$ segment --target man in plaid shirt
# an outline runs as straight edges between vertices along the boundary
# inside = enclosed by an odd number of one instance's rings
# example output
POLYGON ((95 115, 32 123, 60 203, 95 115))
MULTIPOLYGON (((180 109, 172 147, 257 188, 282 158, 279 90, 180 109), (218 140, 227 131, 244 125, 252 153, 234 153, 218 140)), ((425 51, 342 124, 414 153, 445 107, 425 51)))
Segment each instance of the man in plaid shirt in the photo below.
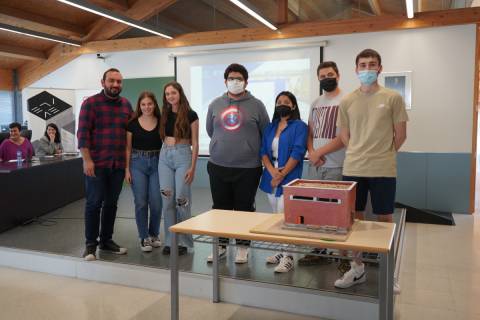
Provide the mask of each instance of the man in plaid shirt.
POLYGON ((125 173, 126 155, 126 129, 127 123, 132 113, 131 103, 125 98, 119 96, 122 89, 122 76, 119 70, 112 68, 105 72, 101 81, 103 91, 86 99, 81 106, 77 135, 79 148, 83 158, 83 169, 85 176, 86 199, 85 214, 85 225, 86 247, 83 257, 88 261, 96 260, 96 251, 98 243, 100 250, 117 254, 126 254, 127 249, 119 246, 112 239, 116 215, 118 198, 121 191, 125 173))

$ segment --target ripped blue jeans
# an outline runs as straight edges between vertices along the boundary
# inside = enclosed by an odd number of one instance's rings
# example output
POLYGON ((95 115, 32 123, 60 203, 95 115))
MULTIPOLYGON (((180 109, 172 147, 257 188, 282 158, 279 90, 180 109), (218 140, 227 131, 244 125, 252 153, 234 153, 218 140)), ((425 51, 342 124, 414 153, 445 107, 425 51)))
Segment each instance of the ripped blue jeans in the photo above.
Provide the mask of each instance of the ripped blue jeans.
MULTIPOLYGON (((191 166, 192 155, 191 146, 188 144, 178 144, 171 146, 163 144, 160 154, 158 167, 160 180, 160 190, 163 204, 162 213, 164 218, 165 242, 165 246, 171 246, 171 236, 168 228, 174 224, 176 217, 176 223, 178 223, 191 218, 191 186, 185 183, 185 175, 191 166)), ((192 235, 179 234, 178 243, 180 246, 193 247, 193 240, 192 235)))

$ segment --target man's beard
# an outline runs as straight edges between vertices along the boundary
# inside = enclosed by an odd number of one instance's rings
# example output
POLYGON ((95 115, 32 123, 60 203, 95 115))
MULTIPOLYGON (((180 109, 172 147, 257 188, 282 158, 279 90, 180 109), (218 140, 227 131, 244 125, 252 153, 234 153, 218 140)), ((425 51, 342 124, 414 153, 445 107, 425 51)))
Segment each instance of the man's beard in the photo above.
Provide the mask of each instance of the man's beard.
POLYGON ((104 90, 106 95, 110 96, 108 97, 117 98, 120 94, 122 89, 120 88, 115 91, 117 92, 113 92, 109 89, 105 87, 104 90))

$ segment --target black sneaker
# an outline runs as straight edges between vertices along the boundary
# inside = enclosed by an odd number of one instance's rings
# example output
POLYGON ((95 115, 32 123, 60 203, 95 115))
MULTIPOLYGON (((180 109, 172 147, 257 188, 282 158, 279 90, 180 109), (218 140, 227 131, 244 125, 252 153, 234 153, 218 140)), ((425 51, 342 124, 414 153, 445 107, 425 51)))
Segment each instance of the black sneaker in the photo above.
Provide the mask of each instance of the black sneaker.
POLYGON ((96 259, 96 254, 97 246, 95 245, 87 245, 84 252, 82 256, 86 261, 95 261, 96 259))
MULTIPOLYGON (((184 255, 188 252, 188 248, 183 246, 179 246, 178 249, 178 255, 184 255)), ((169 255, 171 251, 171 248, 169 246, 165 246, 163 249, 162 254, 167 255, 169 255)))
POLYGON ((324 262, 329 262, 329 260, 326 260, 322 257, 315 254, 327 254, 327 249, 323 249, 317 248, 310 251, 314 254, 311 255, 309 254, 304 257, 300 259, 299 258, 298 264, 301 265, 307 266, 312 265, 318 265, 326 263, 324 262))
POLYGON ((178 253, 179 255, 183 255, 187 254, 188 250, 188 248, 183 246, 179 246, 178 249, 178 253))
POLYGON ((100 250, 111 253, 122 255, 127 253, 127 249, 121 247, 117 244, 111 239, 99 244, 99 248, 100 250))

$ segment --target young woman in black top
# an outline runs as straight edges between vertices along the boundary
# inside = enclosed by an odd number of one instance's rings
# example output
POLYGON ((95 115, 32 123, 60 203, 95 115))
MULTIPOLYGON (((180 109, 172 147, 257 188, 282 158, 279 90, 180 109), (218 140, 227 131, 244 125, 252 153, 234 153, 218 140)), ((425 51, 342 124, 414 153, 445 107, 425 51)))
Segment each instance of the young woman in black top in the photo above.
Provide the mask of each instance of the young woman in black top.
POLYGON ((127 126, 127 138, 126 165, 125 180, 131 184, 134 196, 135 206, 135 215, 140 241, 140 247, 143 252, 152 252, 152 248, 162 246, 159 237, 159 233, 162 208, 162 199, 160 195, 160 190, 158 170, 158 164, 160 151, 162 144, 159 131, 160 119, 160 112, 158 104, 154 94, 146 91, 141 93, 138 99, 136 111, 134 116, 127 126), (150 218, 148 214, 150 208, 150 218))
MULTIPOLYGON (((198 138, 199 124, 198 115, 192 110, 180 84, 174 81, 167 84, 164 88, 162 116, 160 128, 160 134, 163 140, 163 144, 160 155, 159 164, 160 186, 163 203, 163 211, 165 230, 165 241, 164 254, 170 254, 170 234, 168 228, 176 222, 181 222, 191 217, 191 199, 190 186, 194 178, 198 152, 198 138)), ((179 238, 179 254, 185 254, 188 247, 193 247, 193 240, 191 235, 181 234, 179 238)))

